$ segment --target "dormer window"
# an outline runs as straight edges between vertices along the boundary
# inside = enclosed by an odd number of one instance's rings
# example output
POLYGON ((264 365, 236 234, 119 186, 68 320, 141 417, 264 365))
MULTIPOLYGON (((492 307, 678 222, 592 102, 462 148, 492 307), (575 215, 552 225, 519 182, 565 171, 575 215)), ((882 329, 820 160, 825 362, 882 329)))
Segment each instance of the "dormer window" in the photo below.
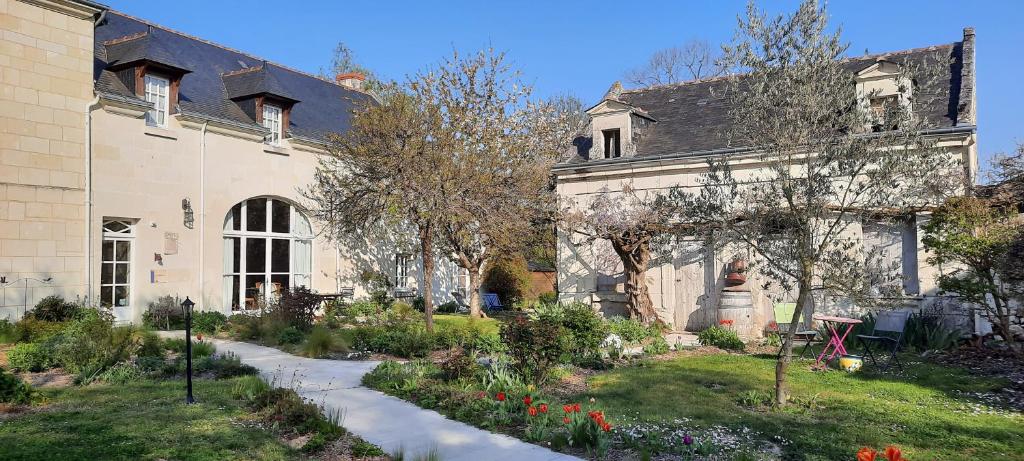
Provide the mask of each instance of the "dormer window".
POLYGON ((264 103, 262 113, 262 125, 270 131, 265 140, 266 143, 272 145, 279 145, 282 135, 282 116, 283 112, 281 107, 274 105, 264 103))
POLYGON ((869 97, 869 103, 870 113, 873 119, 872 126, 872 130, 876 132, 884 131, 888 129, 898 129, 897 115, 893 111, 900 110, 898 95, 890 95, 886 96, 869 97))
POLYGON ((146 101, 153 104, 153 108, 148 111, 146 115, 146 125, 164 128, 167 122, 169 107, 170 79, 148 74, 144 78, 144 97, 146 101))
POLYGON ((609 129, 607 130, 602 130, 604 145, 605 158, 617 158, 621 157, 621 144, 620 129, 609 129))

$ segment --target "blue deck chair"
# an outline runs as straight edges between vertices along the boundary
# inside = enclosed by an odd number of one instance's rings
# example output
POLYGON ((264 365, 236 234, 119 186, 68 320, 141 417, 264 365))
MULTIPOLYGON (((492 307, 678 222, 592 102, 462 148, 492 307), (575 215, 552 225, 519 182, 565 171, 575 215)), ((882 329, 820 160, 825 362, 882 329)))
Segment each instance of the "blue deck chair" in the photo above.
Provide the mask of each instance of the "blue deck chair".
POLYGON ((888 351, 889 358, 881 369, 886 370, 894 361, 901 371, 903 368, 897 357, 897 352, 899 348, 911 313, 906 311, 884 311, 878 313, 872 333, 868 335, 857 335, 856 337, 864 349, 864 354, 868 356, 877 368, 878 364, 871 348, 871 344, 879 344, 879 352, 888 351))
POLYGON ((504 306, 502 304, 497 294, 495 293, 483 293, 483 299, 486 310, 491 311, 502 310, 504 306))

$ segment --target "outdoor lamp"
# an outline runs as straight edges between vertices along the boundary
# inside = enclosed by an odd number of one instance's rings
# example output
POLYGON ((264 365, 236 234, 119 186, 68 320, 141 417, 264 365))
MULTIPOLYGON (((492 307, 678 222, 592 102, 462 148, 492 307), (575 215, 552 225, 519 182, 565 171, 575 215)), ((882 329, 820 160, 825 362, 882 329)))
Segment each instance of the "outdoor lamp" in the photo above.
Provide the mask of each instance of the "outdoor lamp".
POLYGON ((193 310, 195 303, 187 297, 181 304, 182 312, 185 320, 186 340, 186 352, 187 368, 186 372, 187 382, 187 393, 186 404, 192 404, 195 402, 192 391, 192 347, 190 330, 193 310))

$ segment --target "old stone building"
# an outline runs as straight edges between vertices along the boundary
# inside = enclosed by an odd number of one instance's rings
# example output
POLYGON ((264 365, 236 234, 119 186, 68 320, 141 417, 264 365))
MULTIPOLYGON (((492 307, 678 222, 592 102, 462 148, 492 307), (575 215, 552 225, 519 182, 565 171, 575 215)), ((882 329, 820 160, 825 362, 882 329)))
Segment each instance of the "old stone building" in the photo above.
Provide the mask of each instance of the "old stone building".
MULTIPOLYGON (((373 100, 360 86, 363 77, 351 73, 329 81, 81 0, 0 0, 3 40, 0 47, 0 272, 4 278, 0 318, 16 318, 49 293, 111 307, 120 321, 139 321, 148 304, 160 296, 192 297, 201 309, 231 312, 252 309, 292 286, 307 286, 322 293, 365 292, 364 275, 370 271, 386 275, 400 296, 418 292, 415 248, 398 231, 371 238, 356 235, 339 245, 327 241, 305 212, 301 189, 309 185, 328 136, 345 131, 354 109, 373 100)), ((448 300, 461 281, 451 266, 441 264, 433 289, 438 303, 448 300)))
MULTIPOLYGON (((726 78, 709 79, 627 90, 616 84, 601 101, 588 110, 591 133, 579 140, 577 155, 554 167, 559 197, 581 203, 598 193, 622 191, 624 186, 647 193, 666 192, 674 188, 695 189, 709 157, 728 155, 735 175, 748 175, 757 168, 756 152, 750 147, 731 145, 726 138, 729 121, 726 78)), ((843 62, 860 97, 870 96, 871 100, 860 101, 866 109, 900 95, 899 66, 909 63, 923 63, 927 58, 949 63, 940 79, 911 87, 916 96, 912 115, 923 118, 931 128, 927 134, 965 166, 963 182, 972 184, 978 169, 974 85, 974 29, 964 29, 963 40, 950 44, 849 59, 843 62)), ((703 241, 677 242, 669 254, 657 254, 645 277, 659 317, 678 330, 699 331, 717 322, 729 255, 708 248, 703 241)), ((591 244, 561 230, 558 247, 558 288, 561 299, 583 300, 608 313, 621 313, 625 302, 622 265, 605 240, 591 244)), ((901 271, 903 298, 895 303, 914 307, 932 304, 937 299, 936 268, 928 265, 918 230, 928 219, 927 213, 900 220, 856 223, 852 228, 867 246, 880 248, 901 271)), ((763 293, 756 280, 749 284, 753 299, 753 324, 759 328, 773 319, 774 298, 792 303, 785 293, 763 293)), ((820 303, 816 310, 839 309, 845 314, 856 315, 851 309, 820 303)))

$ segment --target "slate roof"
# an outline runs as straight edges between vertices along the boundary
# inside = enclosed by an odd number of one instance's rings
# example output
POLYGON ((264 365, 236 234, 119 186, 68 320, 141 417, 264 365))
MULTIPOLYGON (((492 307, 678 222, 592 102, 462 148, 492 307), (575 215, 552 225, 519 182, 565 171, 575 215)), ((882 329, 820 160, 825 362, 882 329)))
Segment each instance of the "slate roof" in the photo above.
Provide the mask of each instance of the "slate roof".
MULTIPOLYGON (((746 146, 731 145, 724 137, 730 123, 729 101, 726 95, 730 76, 621 91, 617 99, 638 109, 656 121, 643 136, 637 148, 635 157, 644 157, 674 154, 704 155, 708 152, 729 149, 740 149, 746 146)), ((923 117, 927 124, 937 128, 956 126, 963 64, 961 41, 951 44, 848 59, 842 61, 851 73, 851 85, 853 74, 873 64, 881 57, 898 64, 913 63, 919 65, 951 62, 949 66, 943 66, 943 73, 941 77, 915 87, 915 113, 923 117)), ((577 155, 568 159, 565 163, 581 163, 589 160, 589 151, 593 144, 589 134, 575 141, 577 155)))
POLYGON ((96 27, 94 75, 97 92, 129 98, 136 98, 109 68, 111 64, 122 63, 137 59, 149 59, 191 71, 181 78, 178 109, 172 108, 172 113, 183 112, 258 128, 257 124, 230 98, 257 93, 270 93, 298 101, 291 110, 289 132, 295 136, 323 140, 331 133, 341 133, 349 128, 352 111, 372 98, 369 94, 348 88, 284 66, 267 62, 257 57, 178 32, 114 11, 109 11, 104 22, 96 27), (138 35, 132 40, 117 41, 138 35), (250 71, 231 74, 245 69, 250 71))

